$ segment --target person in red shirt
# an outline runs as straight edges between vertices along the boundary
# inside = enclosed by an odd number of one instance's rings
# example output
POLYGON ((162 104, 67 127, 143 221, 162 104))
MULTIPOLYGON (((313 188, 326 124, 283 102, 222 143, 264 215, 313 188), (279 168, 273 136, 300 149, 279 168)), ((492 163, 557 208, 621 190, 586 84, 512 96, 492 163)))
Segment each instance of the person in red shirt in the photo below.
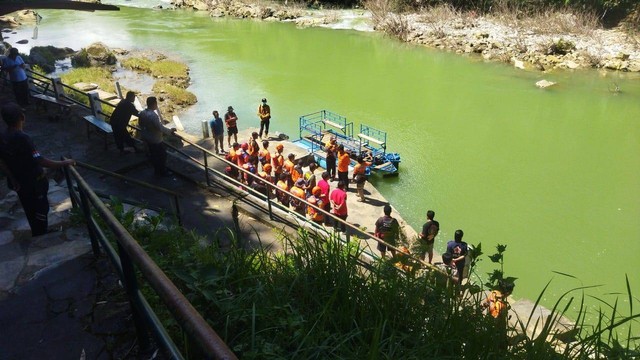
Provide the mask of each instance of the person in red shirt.
POLYGON ((233 136, 235 142, 238 142, 237 137, 238 131, 237 124, 238 118, 234 111, 233 107, 230 105, 224 119, 227 126, 228 134, 228 144, 231 148, 231 137, 233 136))
POLYGON ((269 145, 269 141, 267 140, 263 140, 262 142, 263 148, 258 151, 258 160, 264 169, 264 166, 271 163, 271 157, 270 153, 268 149, 269 145))
MULTIPOLYGON (((347 194, 345 190, 346 185, 343 181, 339 181, 337 188, 332 191, 330 195, 330 199, 331 205, 333 209, 333 214, 339 218, 346 221, 348 216, 347 201, 347 194)), ((341 232, 346 232, 346 225, 341 222, 337 222, 333 225, 337 232, 339 227, 341 232)))

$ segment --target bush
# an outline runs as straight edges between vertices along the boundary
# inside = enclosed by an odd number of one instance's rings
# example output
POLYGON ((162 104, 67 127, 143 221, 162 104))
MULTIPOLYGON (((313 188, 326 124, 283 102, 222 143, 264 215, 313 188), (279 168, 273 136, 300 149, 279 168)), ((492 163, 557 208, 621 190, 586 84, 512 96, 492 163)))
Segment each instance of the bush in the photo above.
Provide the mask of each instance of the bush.
POLYGON ((570 41, 562 39, 560 39, 548 45, 545 54, 548 55, 565 55, 576 49, 576 47, 574 43, 570 41))

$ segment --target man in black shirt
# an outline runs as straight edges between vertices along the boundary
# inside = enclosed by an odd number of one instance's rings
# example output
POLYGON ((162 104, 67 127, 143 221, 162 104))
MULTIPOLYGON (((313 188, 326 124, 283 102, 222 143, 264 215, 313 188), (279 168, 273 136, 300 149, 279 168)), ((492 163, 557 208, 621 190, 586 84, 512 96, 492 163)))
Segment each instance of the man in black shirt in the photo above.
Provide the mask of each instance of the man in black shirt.
POLYGON ((124 144, 125 144, 131 147, 137 152, 139 152, 135 145, 135 141, 128 133, 127 129, 131 116, 138 116, 139 113, 134 104, 135 98, 135 93, 128 91, 125 98, 121 100, 116 107, 110 118, 110 123, 112 127, 114 139, 117 147, 122 155, 127 153, 124 149, 124 144))
POLYGON ((0 138, 0 157, 8 170, 9 188, 16 191, 27 217, 33 237, 47 233, 49 204, 47 197, 49 183, 42 167, 53 168, 58 168, 69 165, 74 165, 75 161, 70 159, 62 161, 55 161, 42 157, 35 147, 31 139, 23 130, 25 115, 19 106, 14 103, 3 105, 0 113, 9 128, 0 138))
POLYGON ((421 259, 424 261, 426 253, 428 256, 428 261, 430 265, 432 263, 433 255, 433 250, 435 238, 439 231, 439 222, 434 220, 435 212, 432 210, 427 210, 427 222, 423 226, 421 234, 420 232, 421 252, 421 259))

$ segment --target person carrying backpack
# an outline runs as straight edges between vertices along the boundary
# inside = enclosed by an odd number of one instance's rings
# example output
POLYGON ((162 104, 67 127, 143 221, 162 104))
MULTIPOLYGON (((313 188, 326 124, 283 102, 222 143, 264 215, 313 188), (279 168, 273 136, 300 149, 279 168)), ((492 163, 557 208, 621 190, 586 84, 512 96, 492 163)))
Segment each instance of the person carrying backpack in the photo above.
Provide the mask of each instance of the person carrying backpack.
MULTIPOLYGON (((375 224, 375 231, 374 235, 390 245, 396 246, 399 235, 399 224, 397 220, 390 216, 392 210, 390 205, 388 204, 383 207, 384 215, 377 220, 375 224)), ((385 258, 387 247, 385 244, 378 242, 377 248, 380 252, 383 259, 385 258)), ((391 248, 390 249, 392 256, 395 257, 396 253, 395 249, 391 248)))
POLYGON ((424 262, 425 258, 425 255, 428 254, 428 261, 430 265, 432 263, 433 255, 433 250, 435 239, 439 231, 439 222, 434 220, 435 212, 432 210, 427 210, 427 222, 423 226, 422 231, 419 236, 420 236, 421 250, 421 258, 424 262))

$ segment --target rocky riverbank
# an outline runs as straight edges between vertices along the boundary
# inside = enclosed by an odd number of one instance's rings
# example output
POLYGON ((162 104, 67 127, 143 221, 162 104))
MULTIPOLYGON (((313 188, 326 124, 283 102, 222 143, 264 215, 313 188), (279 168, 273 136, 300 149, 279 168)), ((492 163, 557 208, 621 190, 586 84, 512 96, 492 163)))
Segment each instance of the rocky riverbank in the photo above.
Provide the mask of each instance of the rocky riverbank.
POLYGON ((312 10, 278 4, 248 3, 237 1, 173 0, 173 5, 178 8, 190 8, 201 11, 208 11, 212 17, 225 16, 256 19, 266 21, 283 21, 294 22, 299 26, 317 26, 341 28, 347 27, 364 31, 384 31, 405 41, 462 54, 476 54, 486 60, 510 63, 521 69, 547 71, 555 69, 597 68, 640 73, 640 38, 618 28, 606 29, 591 27, 581 16, 567 13, 554 13, 542 14, 539 19, 520 19, 516 17, 494 16, 481 16, 471 13, 461 13, 445 7, 437 8, 420 13, 401 15, 378 11, 327 10, 312 10))

